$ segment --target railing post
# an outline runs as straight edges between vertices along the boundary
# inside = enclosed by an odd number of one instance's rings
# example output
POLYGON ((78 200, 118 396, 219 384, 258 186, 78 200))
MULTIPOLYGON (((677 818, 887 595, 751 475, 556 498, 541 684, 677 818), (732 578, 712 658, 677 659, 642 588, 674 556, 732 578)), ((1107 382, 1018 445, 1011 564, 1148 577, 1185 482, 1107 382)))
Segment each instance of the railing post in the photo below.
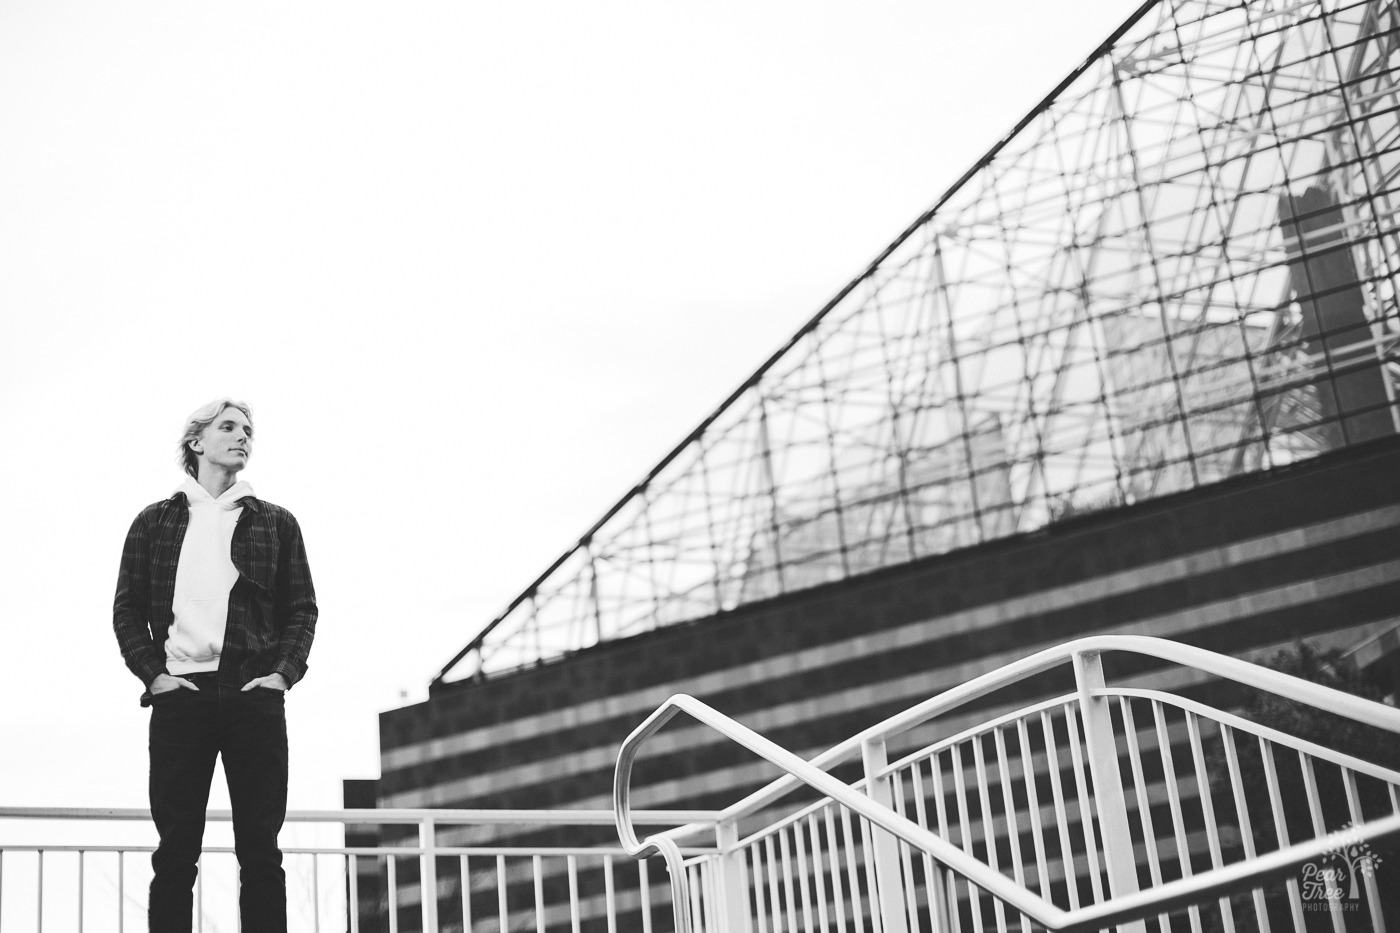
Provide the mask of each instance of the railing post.
POLYGON ((932 926, 932 933, 953 933, 957 929, 953 923, 953 916, 957 908, 956 899, 950 897, 949 881, 950 877, 948 870, 938 863, 934 863, 932 869, 928 874, 928 895, 931 906, 932 926))
MULTIPOLYGON (((1098 818, 1104 862, 1108 876, 1110 896, 1115 898, 1139 891, 1136 861, 1127 813, 1126 801, 1108 698, 1099 693, 1105 686, 1100 653, 1096 651, 1073 653, 1073 662, 1087 757, 1094 790, 1094 803, 1098 818)), ((1145 921, 1135 921, 1118 927, 1125 933, 1145 933, 1145 921)), ((1091 815, 1083 814, 1086 825, 1091 815)))
POLYGON ((420 847, 423 851, 420 857, 420 887, 421 909, 424 933, 438 933, 437 903, 436 842, 435 821, 431 818, 422 818, 420 822, 420 847))
POLYGON ((718 907, 719 916, 723 917, 723 929, 728 933, 748 933, 751 921, 748 905, 748 874, 744 851, 737 846, 739 837, 737 819, 731 818, 716 823, 716 834, 719 857, 717 877, 720 903, 718 907))
MULTIPOLYGON (((907 922, 899 846, 900 842, 895 836, 872 824, 870 825, 882 933, 907 933, 907 922)), ((883 737, 864 740, 861 747, 867 794, 878 803, 893 812, 894 804, 891 777, 882 775, 888 764, 887 748, 883 737)))

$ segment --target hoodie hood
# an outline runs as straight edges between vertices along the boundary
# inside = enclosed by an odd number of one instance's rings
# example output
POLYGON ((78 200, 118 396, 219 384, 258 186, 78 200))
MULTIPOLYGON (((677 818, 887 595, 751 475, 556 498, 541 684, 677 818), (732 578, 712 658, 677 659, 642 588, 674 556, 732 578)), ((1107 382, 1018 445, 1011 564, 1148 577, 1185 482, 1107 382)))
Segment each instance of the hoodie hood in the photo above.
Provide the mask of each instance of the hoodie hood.
POLYGON ((192 477, 187 476, 183 483, 175 490, 185 494, 191 506, 214 505, 226 510, 232 510, 239 507, 238 503, 243 497, 255 495, 252 486, 246 481, 237 482, 216 499, 192 477))

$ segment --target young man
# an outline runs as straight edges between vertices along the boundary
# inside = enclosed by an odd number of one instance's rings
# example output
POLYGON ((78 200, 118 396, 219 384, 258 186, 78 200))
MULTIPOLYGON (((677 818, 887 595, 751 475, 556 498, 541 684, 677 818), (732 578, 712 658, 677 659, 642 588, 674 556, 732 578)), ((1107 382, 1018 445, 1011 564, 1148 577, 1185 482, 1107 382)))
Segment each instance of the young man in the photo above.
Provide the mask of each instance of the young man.
POLYGON ((286 929, 285 879, 277 837, 285 817, 288 773, 284 693, 305 674, 318 612, 299 525, 289 511, 255 497, 249 483, 236 480, 251 455, 253 426, 248 405, 222 397, 190 415, 180 442, 180 460, 188 476, 172 497, 144 508, 132 524, 124 545, 114 605, 114 629, 127 667, 147 685, 140 704, 151 707, 149 801, 160 841, 152 859, 154 875, 150 890, 149 929, 155 933, 192 930, 192 898, 215 759, 221 754, 232 807, 236 854, 240 868, 240 928, 251 933, 283 933, 286 929))

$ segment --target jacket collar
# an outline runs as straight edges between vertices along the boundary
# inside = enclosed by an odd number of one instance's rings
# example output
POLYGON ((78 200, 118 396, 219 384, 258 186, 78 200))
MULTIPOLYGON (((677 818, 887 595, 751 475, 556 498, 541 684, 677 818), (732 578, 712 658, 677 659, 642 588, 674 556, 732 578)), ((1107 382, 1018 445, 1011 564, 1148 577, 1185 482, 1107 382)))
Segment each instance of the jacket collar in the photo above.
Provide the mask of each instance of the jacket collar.
MULTIPOLYGON (((238 501, 241 506, 249 509, 254 512, 260 512, 262 507, 261 501, 256 496, 243 496, 238 501)), ((188 507, 188 498, 183 491, 177 491, 166 502, 174 506, 188 507)))

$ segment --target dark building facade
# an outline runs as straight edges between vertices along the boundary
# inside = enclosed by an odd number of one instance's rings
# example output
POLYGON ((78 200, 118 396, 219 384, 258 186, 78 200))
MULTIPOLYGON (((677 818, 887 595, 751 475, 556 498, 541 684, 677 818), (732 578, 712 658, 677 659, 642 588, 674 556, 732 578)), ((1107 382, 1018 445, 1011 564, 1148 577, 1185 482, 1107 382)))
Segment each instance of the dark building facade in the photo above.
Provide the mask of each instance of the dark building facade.
MULTIPOLYGON (((620 741, 671 693, 691 693, 784 746, 809 757, 918 701, 1043 648, 1089 634, 1143 634, 1172 638, 1233 655, 1260 657, 1303 638, 1350 650, 1400 623, 1400 438, 1394 437, 1303 464, 1145 503, 1067 518, 1039 531, 760 602, 706 619, 599 645, 563 660, 482 680, 444 686, 423 703, 382 714, 378 803, 395 807, 608 808, 613 766, 620 741)), ((673 750, 640 764, 636 806, 709 808, 730 804, 771 777, 765 768, 715 734, 683 726, 671 733, 673 750)), ((968 722, 987 718, 989 710, 972 708, 968 722)))

